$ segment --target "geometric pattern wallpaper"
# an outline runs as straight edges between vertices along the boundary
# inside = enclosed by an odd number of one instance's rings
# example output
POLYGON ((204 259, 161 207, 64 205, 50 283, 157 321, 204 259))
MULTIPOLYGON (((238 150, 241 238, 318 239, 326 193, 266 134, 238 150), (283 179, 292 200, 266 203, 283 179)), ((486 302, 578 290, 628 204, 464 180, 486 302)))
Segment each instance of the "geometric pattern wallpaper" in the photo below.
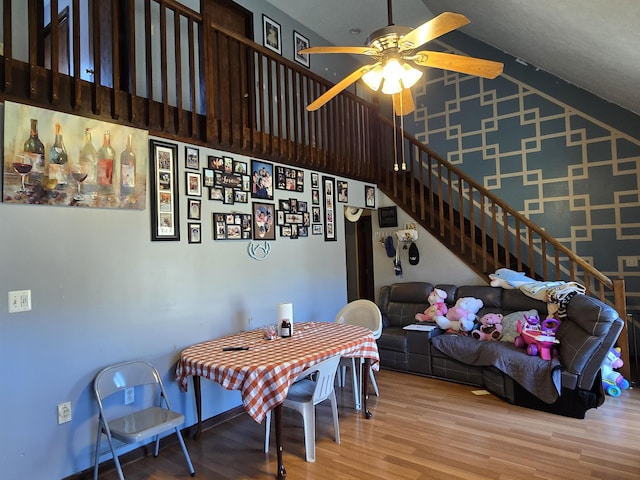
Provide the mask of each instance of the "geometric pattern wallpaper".
MULTIPOLYGON (((409 130, 420 140, 526 216, 610 278, 624 278, 629 312, 637 318, 640 306, 640 137, 633 137, 594 117, 506 73, 493 80, 436 69, 427 69, 425 83, 413 88, 417 107, 409 130)), ((435 42, 445 51, 465 54, 441 42, 435 42)), ((585 103, 596 97, 583 91, 585 103)))

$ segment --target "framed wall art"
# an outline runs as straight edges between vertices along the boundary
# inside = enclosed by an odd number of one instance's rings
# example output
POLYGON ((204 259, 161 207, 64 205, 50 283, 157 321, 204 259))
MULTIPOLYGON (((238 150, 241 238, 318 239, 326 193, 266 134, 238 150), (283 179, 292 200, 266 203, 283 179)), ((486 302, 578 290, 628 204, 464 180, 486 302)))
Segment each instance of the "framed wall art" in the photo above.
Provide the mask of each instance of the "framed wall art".
POLYGON ((293 33, 294 57, 295 61, 303 65, 309 69, 310 65, 309 54, 303 54, 299 53, 299 51, 310 47, 309 40, 298 32, 294 30, 293 33))
POLYGON ((347 203, 348 201, 348 182, 344 181, 337 181, 338 198, 338 202, 343 203, 347 203))
POLYGON ((365 191, 365 206, 369 208, 375 208, 375 187, 373 186, 366 186, 364 187, 365 191))
POLYGON ((188 243, 192 244, 195 243, 201 243, 201 223, 188 223, 188 243))
POLYGON ((333 177, 323 176, 322 180, 323 186, 324 217, 324 235, 325 241, 337 241, 336 230, 335 205, 335 183, 333 177))
POLYGON ((273 164, 257 160, 251 160, 251 197, 266 200, 273 200, 273 164))
POLYGON ((199 170, 199 151, 197 148, 186 146, 185 149, 185 168, 199 170))
POLYGON ((151 178, 151 237, 152 241, 163 240, 180 241, 179 216, 179 209, 177 204, 178 192, 177 169, 177 145, 153 140, 149 141, 150 153, 149 151, 151 178))
POLYGON ((213 232, 214 240, 252 240, 252 214, 231 213, 213 213, 213 232))
POLYGON ((47 206, 142 210, 146 208, 149 167, 149 139, 147 131, 94 119, 7 101, 4 104, 4 130, 2 176, 2 202, 43 207, 47 206), (96 152, 111 147, 113 158, 109 156, 98 160, 96 152), (55 153, 50 155, 52 147, 55 153))
POLYGON ((276 189, 300 192, 304 192, 304 171, 302 170, 289 167, 280 166, 276 166, 276 189))
POLYGON ((279 24, 270 18, 263 14, 263 43, 265 47, 281 55, 282 54, 281 35, 281 29, 279 24))
POLYGON ((196 199, 187 198, 188 206, 188 219, 193 220, 201 220, 201 201, 196 199))
POLYGON ((253 212, 253 219, 254 223, 253 228, 254 235, 253 236, 255 240, 276 240, 275 231, 275 220, 276 222, 275 206, 272 204, 257 202, 253 202, 252 206, 253 212))
POLYGON ((209 168, 203 168, 203 186, 206 187, 211 187, 215 186, 214 179, 214 170, 209 168))
POLYGON ((199 172, 185 172, 186 180, 186 194, 190 196, 196 196, 200 197, 202 190, 202 174, 199 172))

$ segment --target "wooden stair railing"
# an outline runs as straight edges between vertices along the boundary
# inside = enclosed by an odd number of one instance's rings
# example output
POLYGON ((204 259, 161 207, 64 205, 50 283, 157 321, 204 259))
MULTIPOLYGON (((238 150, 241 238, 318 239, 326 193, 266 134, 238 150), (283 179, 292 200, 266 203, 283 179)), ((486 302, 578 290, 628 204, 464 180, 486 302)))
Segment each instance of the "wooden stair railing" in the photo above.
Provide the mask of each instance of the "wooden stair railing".
MULTIPOLYGON (((118 12, 120 2, 88 2, 94 8, 89 12, 80 9, 80 0, 72 0, 70 68, 71 76, 44 67, 44 26, 37 23, 43 16, 43 1, 31 0, 20 6, 29 18, 25 32, 12 0, 3 0, 4 56, 0 57, 0 94, 3 100, 16 100, 51 109, 147 129, 150 134, 275 161, 373 183, 483 277, 503 266, 521 271, 534 278, 576 281, 586 286, 588 293, 612 304, 626 322, 624 280, 608 278, 546 232, 408 134, 397 141, 393 124, 379 113, 378 107, 346 91, 316 112, 307 112, 304 107, 333 84, 300 66, 247 39, 212 26, 209 2, 203 2, 203 12, 196 12, 173 0, 145 0, 143 15, 136 13, 135 2, 129 2, 127 11, 118 12), (14 26, 23 34, 28 53, 25 58, 15 59, 14 26), (407 171, 394 172, 394 159, 404 153, 407 171), (122 45, 132 46, 128 65, 122 65, 122 45), (79 35, 86 24, 92 24, 90 42, 79 35), (110 13, 111 22, 99 21, 110 13), (112 25, 107 33, 99 26, 112 25)), ((54 23, 48 30, 52 47, 46 65, 59 65, 60 31, 54 23)), ((629 364, 626 329, 619 340, 626 368, 629 364)), ((58 1, 50 1, 51 12, 57 11, 58 1)))

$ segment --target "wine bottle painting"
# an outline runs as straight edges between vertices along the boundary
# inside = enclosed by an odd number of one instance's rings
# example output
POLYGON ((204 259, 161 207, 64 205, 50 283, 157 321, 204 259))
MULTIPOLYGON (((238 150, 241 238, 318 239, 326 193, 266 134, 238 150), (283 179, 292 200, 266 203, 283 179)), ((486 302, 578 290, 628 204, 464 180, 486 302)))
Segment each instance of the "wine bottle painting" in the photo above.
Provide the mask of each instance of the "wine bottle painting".
POLYGON ((40 205, 142 210, 146 208, 148 160, 148 131, 7 101, 5 105, 3 184, 2 198, 4 203, 16 203, 40 205))

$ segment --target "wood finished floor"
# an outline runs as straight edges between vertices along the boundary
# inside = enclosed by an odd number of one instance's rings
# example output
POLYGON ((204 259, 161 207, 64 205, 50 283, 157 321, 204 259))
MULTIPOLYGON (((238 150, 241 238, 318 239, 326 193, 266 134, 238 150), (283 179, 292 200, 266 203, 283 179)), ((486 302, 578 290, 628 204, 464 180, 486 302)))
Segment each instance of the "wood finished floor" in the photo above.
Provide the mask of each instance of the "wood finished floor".
MULTIPOLYGON (((557 480, 592 479, 631 480, 640 478, 640 391, 636 389, 625 390, 619 398, 608 397, 602 407, 590 410, 582 421, 511 405, 491 395, 473 395, 475 388, 403 373, 382 370, 376 374, 381 397, 370 396, 370 409, 374 416, 368 421, 353 410, 350 388, 338 389, 341 445, 334 442, 329 404, 317 407, 316 463, 305 463, 301 416, 286 409, 283 420, 284 442, 284 463, 290 480, 410 479, 414 480, 541 479, 557 480)), ((275 435, 269 454, 263 452, 264 427, 245 414, 208 430, 199 439, 187 438, 186 443, 196 470, 196 479, 274 479, 276 470, 275 435)), ((161 451, 158 458, 148 457, 124 466, 126 480, 191 479, 181 451, 177 445, 161 451)), ((114 470, 100 475, 103 480, 118 479, 114 470)))

